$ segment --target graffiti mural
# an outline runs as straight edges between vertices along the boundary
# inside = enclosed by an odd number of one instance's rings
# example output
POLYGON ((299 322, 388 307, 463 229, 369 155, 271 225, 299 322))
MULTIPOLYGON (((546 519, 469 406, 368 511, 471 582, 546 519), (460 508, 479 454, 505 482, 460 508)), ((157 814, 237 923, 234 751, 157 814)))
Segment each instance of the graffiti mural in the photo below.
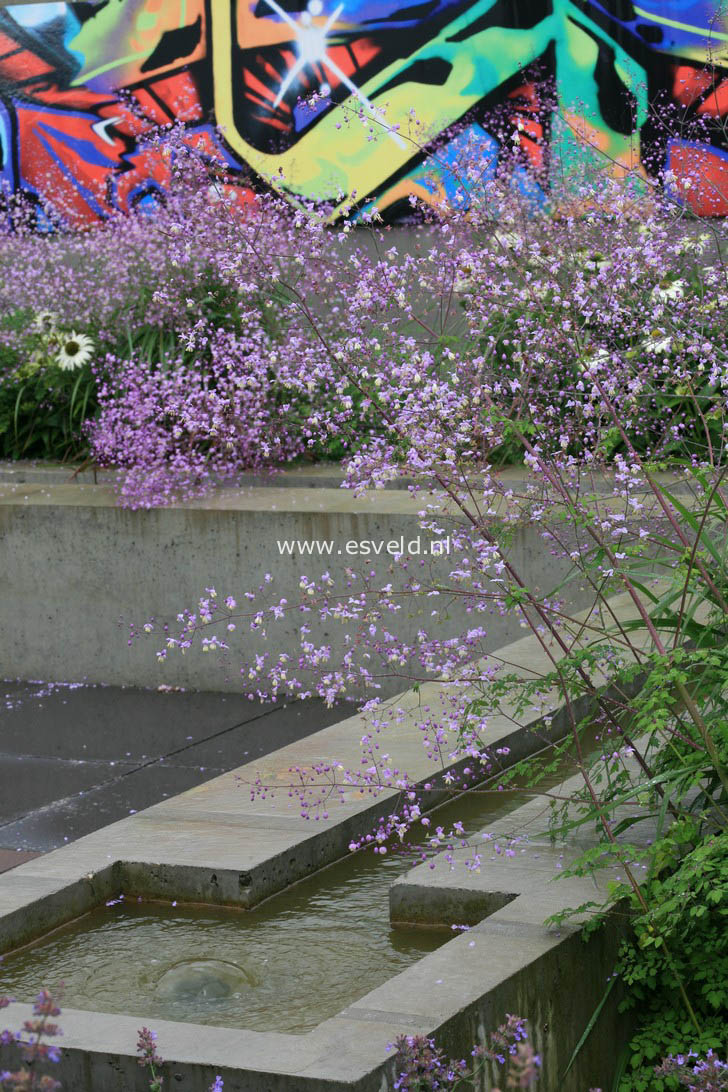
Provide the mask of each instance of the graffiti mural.
POLYGON ((384 0, 101 0, 75 3, 25 3, 0 6, 0 179, 5 192, 21 192, 37 202, 39 219, 52 194, 67 223, 84 226, 119 210, 152 208, 165 197, 168 166, 152 137, 173 120, 240 179, 241 191, 278 177, 292 200, 304 198, 336 204, 355 195, 360 208, 374 204, 392 220, 408 208, 411 193, 432 201, 453 183, 446 166, 464 139, 476 140, 487 168, 495 171, 507 128, 518 129, 523 184, 545 187, 555 151, 568 160, 570 133, 578 126, 615 165, 639 163, 647 174, 700 172, 705 182, 688 197, 698 212, 728 214, 728 187, 721 182, 728 163, 728 23, 714 0, 384 0), (417 134, 438 142, 437 172, 408 134, 416 116, 417 134), (556 126, 548 88, 555 88, 564 125, 556 126), (318 91, 314 106, 302 101, 318 91))

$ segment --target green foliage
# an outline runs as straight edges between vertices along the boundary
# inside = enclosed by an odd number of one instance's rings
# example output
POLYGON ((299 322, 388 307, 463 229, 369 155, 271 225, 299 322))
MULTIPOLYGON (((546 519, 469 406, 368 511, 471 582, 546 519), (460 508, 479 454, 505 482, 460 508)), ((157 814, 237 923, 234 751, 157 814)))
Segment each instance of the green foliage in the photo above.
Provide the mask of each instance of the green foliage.
MULTIPOLYGON (((616 906, 629 913, 631 928, 620 949, 617 971, 624 991, 622 1005, 636 1024, 618 1083, 619 1092, 667 1092, 684 1086, 674 1071, 654 1072, 664 1058, 693 1051, 703 1059, 709 1050, 726 1057, 728 1019, 728 507, 720 476, 692 467, 688 473, 689 495, 655 483, 655 490, 674 517, 654 529, 648 549, 633 541, 621 555, 620 575, 643 609, 628 622, 593 625, 587 644, 573 647, 550 671, 524 680, 518 672, 502 671, 483 684, 483 694, 469 710, 479 716, 501 709, 522 723, 553 708, 556 693, 566 705, 567 738, 498 775, 499 783, 553 784, 567 761, 583 775, 575 791, 549 802, 549 828, 553 842, 591 834, 591 845, 566 863, 558 877, 592 877, 603 882, 591 900, 551 917, 552 925, 578 916, 588 936, 616 906)), ((599 581, 610 546, 601 542, 580 554, 579 576, 599 581)), ((580 515, 565 503, 562 518, 572 527, 578 526, 580 515)))
MULTIPOLYGON (((120 333, 116 343, 109 346, 110 351, 121 358, 136 356, 149 363, 163 365, 173 362, 178 365, 180 361, 189 366, 198 366, 205 361, 198 348, 194 353, 186 351, 180 335, 191 323, 201 317, 218 329, 241 331, 240 299, 234 289, 223 282, 208 270, 205 275, 200 276, 192 283, 185 286, 186 313, 170 315, 169 321, 150 323, 143 319, 153 291, 152 287, 140 281, 137 305, 131 314, 119 313, 114 324, 120 333)), ((272 307, 265 308, 261 300, 261 311, 268 316, 272 331, 274 324, 272 307)))
POLYGON ((697 1034, 691 1022, 676 1005, 667 1005, 640 1021, 640 1029, 633 1037, 630 1043, 627 1063, 618 1087, 619 1092, 669 1092, 685 1087, 675 1076, 656 1076, 655 1069, 664 1057, 684 1053, 686 1042, 698 1056, 703 1057, 712 1049, 723 1055, 725 1051, 725 1015, 710 1019, 703 1025, 701 1033, 697 1034))
POLYGON ((699 841, 691 851, 679 858, 679 840, 695 832, 685 828, 670 833, 665 840, 673 842, 678 864, 652 880, 645 890, 649 910, 635 918, 633 935, 623 942, 620 954, 620 972, 628 991, 623 1006, 639 1014, 639 1029, 632 1041, 627 1069, 620 1084, 620 1092, 644 1092, 654 1089, 679 1087, 674 1077, 656 1078, 654 1068, 664 1056, 684 1053, 687 1045, 703 1057, 709 1049, 724 1052, 728 1022, 728 834, 724 831, 699 841), (683 990, 688 997, 701 1031, 697 1031, 682 1000, 683 990))

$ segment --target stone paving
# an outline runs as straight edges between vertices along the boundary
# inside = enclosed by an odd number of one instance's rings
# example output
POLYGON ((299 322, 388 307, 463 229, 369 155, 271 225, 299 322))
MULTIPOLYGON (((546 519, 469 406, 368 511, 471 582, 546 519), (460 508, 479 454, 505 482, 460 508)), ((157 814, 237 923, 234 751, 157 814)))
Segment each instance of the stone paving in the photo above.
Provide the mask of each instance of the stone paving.
POLYGON ((341 710, 327 710, 322 702, 262 706, 234 695, 200 692, 165 692, 116 687, 0 682, 0 784, 0 871, 66 843, 202 783, 319 730, 342 716, 341 710))

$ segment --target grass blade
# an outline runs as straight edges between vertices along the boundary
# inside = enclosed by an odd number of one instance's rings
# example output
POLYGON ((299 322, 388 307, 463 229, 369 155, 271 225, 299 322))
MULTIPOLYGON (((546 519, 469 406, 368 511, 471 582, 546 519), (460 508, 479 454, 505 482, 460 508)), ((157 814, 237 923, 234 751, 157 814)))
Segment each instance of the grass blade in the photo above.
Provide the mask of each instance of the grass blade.
POLYGON ((593 1028, 605 1004, 609 997, 617 979, 615 974, 610 979, 606 989, 597 1007, 588 1022, 582 1035, 573 1052, 561 1080, 565 1079, 575 1062, 577 1057, 593 1028))

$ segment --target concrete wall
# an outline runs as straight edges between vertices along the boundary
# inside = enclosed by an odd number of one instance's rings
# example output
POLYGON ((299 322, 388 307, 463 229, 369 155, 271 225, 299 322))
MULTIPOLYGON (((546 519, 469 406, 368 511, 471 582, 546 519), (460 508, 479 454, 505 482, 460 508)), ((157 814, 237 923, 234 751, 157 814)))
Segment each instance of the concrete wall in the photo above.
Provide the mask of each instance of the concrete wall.
MULTIPOLYGON (((621 1053, 630 1039, 630 1017, 617 1011, 622 992, 620 986, 610 991, 594 1026, 567 1072, 571 1058, 591 1018, 603 1000, 613 973, 623 929, 613 920, 586 942, 579 932, 569 932, 563 942, 556 944, 516 974, 499 983, 438 1037, 454 1055, 467 1054, 469 1046, 499 1026, 507 1013, 527 1015, 531 1040, 543 1063, 540 1079, 537 1085, 539 1092, 586 1092, 594 1087, 611 1092, 621 1053)), ((520 929, 491 928, 489 934, 493 943, 527 950, 529 941, 520 929)), ((479 1092, 486 1092, 492 1086, 484 1076, 479 1092)), ((498 1069, 494 1069, 490 1077, 497 1078, 498 1069)))
MULTIPOLYGON (((239 624, 228 666, 211 654, 172 655, 160 666, 154 654, 164 641, 157 634, 128 646, 129 623, 142 624, 152 617, 173 622, 180 609, 194 606, 206 587, 214 586, 221 597, 232 594, 240 601, 244 590, 259 587, 267 571, 275 577, 275 596, 298 601, 300 575, 316 576, 328 568, 338 588, 344 588, 346 567, 371 571, 375 566, 344 554, 321 559, 278 555, 278 539, 332 539, 342 547, 348 540, 412 539, 418 534, 416 511, 421 505, 401 490, 385 490, 357 501, 348 491, 330 488, 254 487, 222 490, 203 502, 147 511, 130 511, 116 506, 111 488, 103 485, 0 484, 0 676, 144 686, 172 685, 206 689, 241 689, 237 663, 262 649, 297 652, 299 614, 270 629, 268 646, 239 624)), ((565 575, 565 566, 552 557, 536 528, 522 527, 514 532, 512 559, 533 585, 547 592, 565 575)), ((488 629, 487 651, 524 635, 517 616, 494 614, 475 619, 455 602, 438 621, 438 635, 452 637, 479 623, 488 629)), ((413 637, 419 628, 427 628, 435 601, 422 597, 416 612, 413 601, 387 627, 404 637, 413 637)), ((421 573, 434 580, 446 578, 452 559, 430 559, 421 573)), ((314 632, 341 652, 345 627, 333 624, 314 632)), ((380 583, 385 583, 392 558, 377 560, 380 583)), ((383 692, 393 693, 406 687, 407 679, 392 678, 383 692)), ((586 606, 589 599, 574 586, 570 595, 575 606, 586 606)))

